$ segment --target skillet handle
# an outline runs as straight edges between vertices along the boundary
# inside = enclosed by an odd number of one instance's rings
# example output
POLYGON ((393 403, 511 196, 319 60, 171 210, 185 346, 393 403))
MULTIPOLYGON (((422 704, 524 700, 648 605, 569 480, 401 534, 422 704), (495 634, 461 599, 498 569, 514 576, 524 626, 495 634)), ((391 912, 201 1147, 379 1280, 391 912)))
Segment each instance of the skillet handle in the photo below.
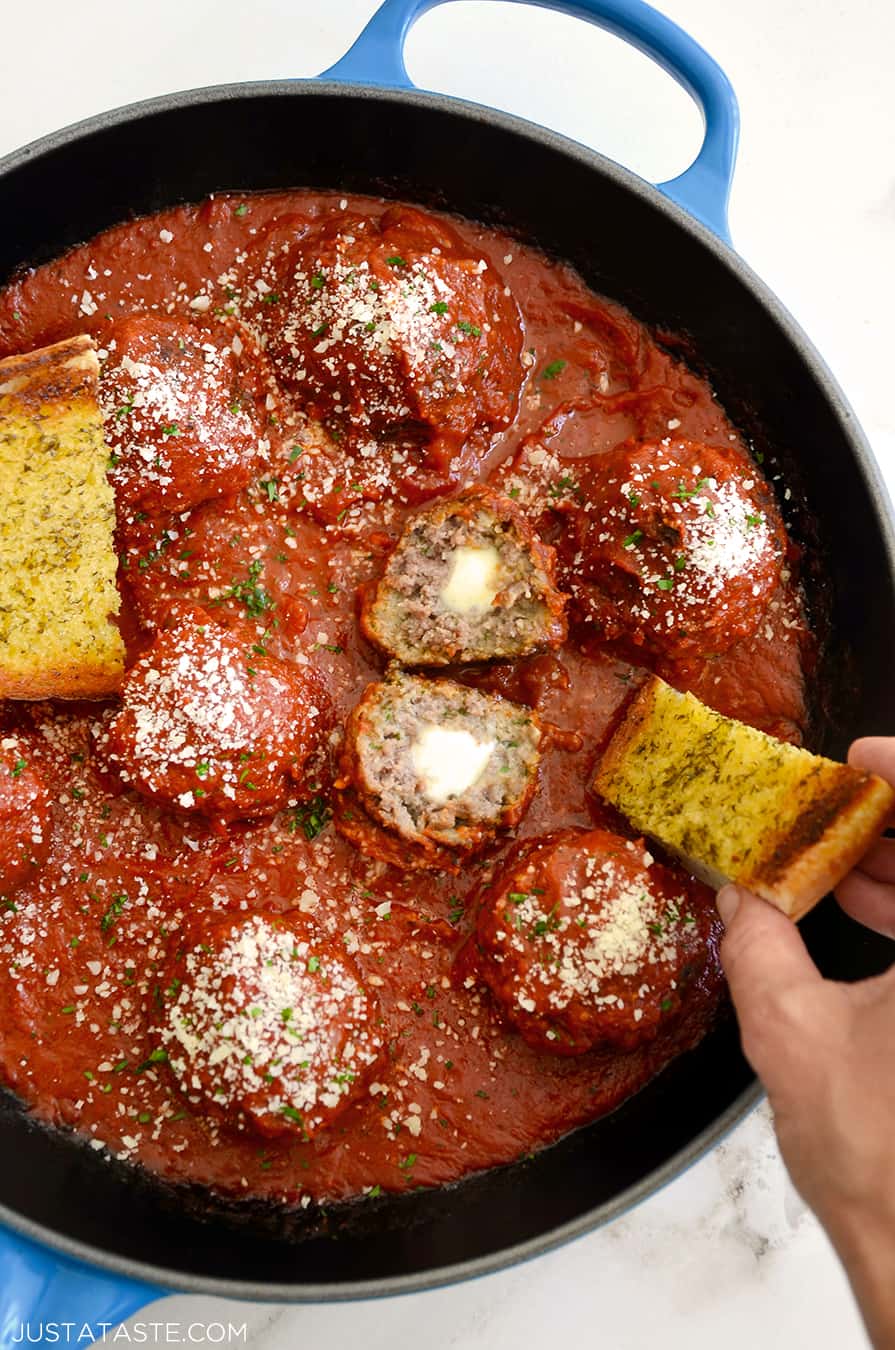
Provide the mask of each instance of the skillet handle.
POLYGON ((87 1325, 96 1339, 166 1292, 148 1285, 107 1274, 76 1261, 60 1257, 51 1251, 7 1230, 0 1230, 0 1350, 8 1350, 23 1343, 48 1343, 47 1325, 69 1323, 68 1335, 62 1330, 56 1338, 59 1343, 88 1344, 88 1338, 78 1334, 87 1325))
MULTIPOLYGON (((701 109, 705 126, 704 142, 694 162, 680 176, 656 186, 668 197, 729 243, 727 206, 736 157, 739 125, 738 102, 725 73, 709 54, 678 26, 642 0, 517 0, 558 11, 592 22, 624 39, 653 59, 683 86, 701 109)), ((385 0, 346 54, 318 78, 406 89, 413 88, 404 63, 404 45, 410 28, 418 18, 445 0, 385 0)))

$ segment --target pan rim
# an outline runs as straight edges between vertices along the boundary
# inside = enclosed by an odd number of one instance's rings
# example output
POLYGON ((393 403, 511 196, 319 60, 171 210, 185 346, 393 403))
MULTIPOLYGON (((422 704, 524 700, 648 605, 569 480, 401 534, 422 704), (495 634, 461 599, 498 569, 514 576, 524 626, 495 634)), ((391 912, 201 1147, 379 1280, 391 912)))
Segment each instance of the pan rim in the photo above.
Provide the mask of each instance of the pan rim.
POLYGON ((614 1221, 677 1179, 709 1153, 754 1111, 766 1095, 757 1079, 684 1148, 613 1199, 536 1237, 501 1248, 490 1254, 420 1272, 365 1280, 348 1280, 339 1283, 257 1282, 194 1274, 125 1257, 64 1236, 0 1204, 0 1224, 66 1258, 77 1260, 99 1272, 106 1272, 155 1287, 160 1298, 172 1293, 196 1293, 253 1302, 298 1303, 345 1303, 431 1291, 500 1272, 553 1251, 614 1221))

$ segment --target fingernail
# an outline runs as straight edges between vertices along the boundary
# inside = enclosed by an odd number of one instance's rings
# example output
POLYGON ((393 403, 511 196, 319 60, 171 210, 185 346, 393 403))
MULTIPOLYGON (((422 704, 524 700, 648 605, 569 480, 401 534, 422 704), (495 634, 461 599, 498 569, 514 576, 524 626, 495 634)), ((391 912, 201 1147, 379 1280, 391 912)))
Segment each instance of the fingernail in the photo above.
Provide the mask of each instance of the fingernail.
POLYGON ((716 905, 721 918, 725 926, 729 926, 733 920, 739 907, 741 899, 739 890, 735 885, 727 884, 719 891, 716 898, 716 905))

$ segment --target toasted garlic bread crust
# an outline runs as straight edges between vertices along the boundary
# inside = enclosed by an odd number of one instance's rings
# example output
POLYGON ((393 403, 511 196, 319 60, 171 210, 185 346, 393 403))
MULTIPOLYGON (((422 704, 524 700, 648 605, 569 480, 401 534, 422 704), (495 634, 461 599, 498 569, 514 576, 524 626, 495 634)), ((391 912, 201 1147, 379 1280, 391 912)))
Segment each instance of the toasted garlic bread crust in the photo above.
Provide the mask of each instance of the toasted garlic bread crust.
POLYGON ((877 836, 895 806, 895 791, 879 777, 814 755, 712 711, 690 694, 682 694, 654 676, 638 692, 603 756, 594 785, 597 791, 628 818, 635 828, 655 838, 703 880, 716 887, 733 880, 771 902, 791 918, 799 919, 846 875, 877 836))
POLYGON ((108 458, 98 400, 98 359, 92 338, 80 336, 40 350, 0 361, 0 696, 19 699, 97 697, 118 689, 123 675, 123 642, 111 618, 120 609, 115 580, 117 561, 113 537, 115 518, 113 491, 106 478, 108 458))

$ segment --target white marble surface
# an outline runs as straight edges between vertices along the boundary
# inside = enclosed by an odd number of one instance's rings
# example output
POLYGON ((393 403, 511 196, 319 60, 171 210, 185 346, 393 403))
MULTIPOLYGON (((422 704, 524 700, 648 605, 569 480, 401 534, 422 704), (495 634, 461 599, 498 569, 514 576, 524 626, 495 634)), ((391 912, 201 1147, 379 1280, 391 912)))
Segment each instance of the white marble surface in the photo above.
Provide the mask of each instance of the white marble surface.
MULTIPOLYGON (((549 1342, 634 1350, 649 1345, 734 1350, 791 1345, 856 1350, 866 1344, 847 1286, 823 1235, 794 1192, 779 1160, 766 1110, 762 1108, 709 1157, 625 1219, 533 1264, 449 1290, 371 1304, 296 1308, 177 1297, 152 1311, 166 1319, 248 1321, 251 1346, 406 1347, 536 1350, 549 1342)), ((895 15, 887 0, 666 0, 659 6, 696 36, 725 65, 741 101, 744 135, 730 218, 736 245, 803 323, 845 387, 895 490, 895 425, 891 392, 891 316, 895 309, 895 81, 890 77, 895 15)), ((4 74, 0 86, 0 153, 81 116, 156 93, 226 80, 314 74, 340 56, 373 8, 373 0, 252 0, 154 0, 151 6, 125 0, 42 0, 39 17, 39 58, 33 50, 35 6, 9 5, 3 15, 4 74)), ((407 64, 420 84, 502 106, 552 125, 659 179, 682 169, 699 141, 699 121, 686 98, 642 58, 567 18, 501 4, 471 0, 430 13, 411 35, 407 64)))

